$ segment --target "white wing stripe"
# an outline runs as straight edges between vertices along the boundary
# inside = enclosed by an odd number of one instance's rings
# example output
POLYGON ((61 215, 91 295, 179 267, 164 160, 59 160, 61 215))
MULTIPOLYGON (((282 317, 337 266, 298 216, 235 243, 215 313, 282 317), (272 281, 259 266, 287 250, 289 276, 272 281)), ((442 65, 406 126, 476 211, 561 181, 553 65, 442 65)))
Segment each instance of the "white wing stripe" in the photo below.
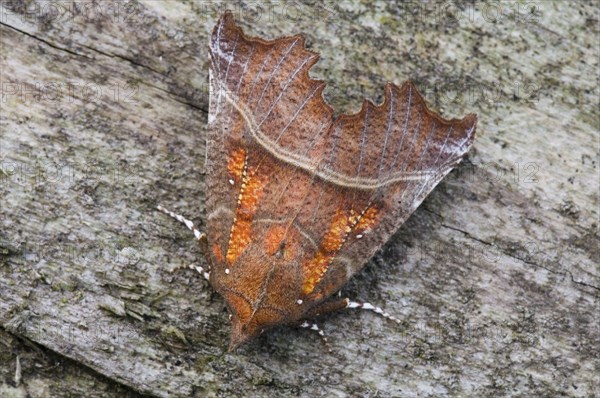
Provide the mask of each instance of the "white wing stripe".
POLYGON ((409 172, 401 172, 395 173, 384 179, 366 178, 351 177, 332 170, 329 165, 319 167, 319 159, 310 159, 296 153, 284 149, 271 139, 259 129, 250 112, 242 102, 225 93, 226 98, 238 111, 245 121, 252 137, 271 154, 280 160, 313 174, 326 181, 339 186, 367 190, 375 189, 401 181, 427 181, 437 174, 436 170, 409 172))

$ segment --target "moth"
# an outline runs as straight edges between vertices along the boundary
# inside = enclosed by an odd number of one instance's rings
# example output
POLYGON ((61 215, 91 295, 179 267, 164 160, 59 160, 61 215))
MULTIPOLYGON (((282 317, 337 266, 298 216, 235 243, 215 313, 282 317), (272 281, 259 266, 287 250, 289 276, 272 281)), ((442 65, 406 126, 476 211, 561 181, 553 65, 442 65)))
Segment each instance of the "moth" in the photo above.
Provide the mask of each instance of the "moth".
POLYGON ((385 100, 377 105, 365 99, 359 113, 334 116, 334 111, 321 96, 326 83, 309 77, 310 69, 320 55, 305 48, 303 35, 297 35, 271 40, 246 36, 236 24, 231 13, 226 11, 214 27, 210 41, 210 100, 206 141, 206 234, 199 232, 190 221, 162 207, 158 208, 183 222, 195 233, 206 254, 208 269, 197 267, 226 302, 231 314, 231 351, 269 328, 279 325, 311 325, 307 321, 319 315, 346 308, 364 307, 393 318, 379 308, 332 296, 359 270, 404 222, 445 175, 460 162, 473 143, 477 119, 474 113, 460 119, 447 120, 430 110, 413 84, 409 80, 400 87, 388 82, 384 88, 385 100))

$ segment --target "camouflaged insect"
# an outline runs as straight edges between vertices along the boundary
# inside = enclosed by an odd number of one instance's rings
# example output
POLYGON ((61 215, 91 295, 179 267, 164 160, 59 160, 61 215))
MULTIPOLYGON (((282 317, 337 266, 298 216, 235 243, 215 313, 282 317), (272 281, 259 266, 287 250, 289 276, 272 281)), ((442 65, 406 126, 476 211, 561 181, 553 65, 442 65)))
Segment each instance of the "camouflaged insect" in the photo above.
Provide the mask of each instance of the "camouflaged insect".
POLYGON ((219 20, 213 31, 210 44, 210 80, 211 90, 206 155, 206 235, 198 232, 190 221, 161 207, 164 211, 188 225, 205 248, 210 269, 204 273, 212 286, 226 301, 232 315, 231 350, 271 327, 282 324, 312 326, 306 321, 318 315, 344 308, 366 308, 396 320, 373 305, 332 297, 373 255, 404 222, 443 177, 459 163, 473 143, 477 118, 473 113, 461 119, 446 120, 430 110, 410 81, 399 87, 391 83, 385 85, 385 100, 378 106, 365 99, 358 114, 334 116, 334 111, 322 98, 325 82, 309 78, 309 71, 320 55, 305 48, 302 35, 269 40, 247 37, 235 23, 232 14, 227 12, 219 20))

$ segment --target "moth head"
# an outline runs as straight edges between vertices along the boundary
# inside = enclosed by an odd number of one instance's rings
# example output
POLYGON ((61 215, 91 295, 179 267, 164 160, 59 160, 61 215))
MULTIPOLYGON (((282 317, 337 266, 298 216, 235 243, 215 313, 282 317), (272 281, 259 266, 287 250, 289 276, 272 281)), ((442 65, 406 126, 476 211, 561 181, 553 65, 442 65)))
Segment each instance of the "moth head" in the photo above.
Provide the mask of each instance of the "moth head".
POLYGON ((235 351, 238 347, 260 335, 263 331, 283 321, 281 314, 268 308, 260 307, 255 309, 243 298, 234 294, 224 294, 225 298, 231 313, 231 329, 230 339, 229 352, 235 351))
POLYGON ((230 258, 231 263, 224 264, 211 273, 211 284, 226 301, 231 314, 231 322, 232 328, 230 350, 234 350, 242 344, 261 334, 265 330, 277 325, 288 324, 296 321, 303 307, 297 304, 303 275, 296 259, 300 256, 292 238, 283 241, 284 231, 280 232, 278 228, 271 228, 266 231, 264 238, 261 234, 254 236, 252 242, 234 258, 230 258))
POLYGON ((256 326, 247 323, 243 323, 240 318, 234 315, 231 320, 232 329, 230 336, 229 352, 235 351, 238 347, 252 339, 262 332, 256 326))

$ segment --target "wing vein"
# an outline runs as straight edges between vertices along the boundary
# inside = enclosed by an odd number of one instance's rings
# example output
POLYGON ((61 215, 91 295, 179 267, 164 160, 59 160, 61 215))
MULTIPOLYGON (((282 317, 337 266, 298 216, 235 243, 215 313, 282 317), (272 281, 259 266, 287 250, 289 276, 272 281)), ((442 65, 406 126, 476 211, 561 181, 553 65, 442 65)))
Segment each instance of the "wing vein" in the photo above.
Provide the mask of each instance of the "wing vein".
POLYGON ((287 57, 295 45, 298 41, 297 37, 289 46, 275 67, 271 72, 269 78, 263 87, 263 89, 260 96, 256 102, 253 110, 253 114, 255 112, 262 101, 264 95, 266 91, 270 84, 270 83, 276 72, 278 72, 280 67, 283 62, 287 57))
POLYGON ((366 132, 368 123, 369 107, 367 104, 365 111, 364 124, 363 129, 361 133, 361 139, 360 148, 359 163, 357 167, 356 177, 357 175, 357 178, 360 174, 363 165, 364 157, 364 153, 366 137, 366 132))
POLYGON ((273 51, 274 51, 275 47, 271 47, 268 52, 266 56, 265 55, 262 65, 261 63, 261 67, 254 78, 251 86, 249 91, 248 92, 248 98, 251 98, 251 94, 253 93, 259 78, 261 75, 264 68, 267 63, 271 59, 273 51))
MULTIPOLYGON (((305 156, 313 147, 324 128, 327 123, 327 121, 325 121, 322 125, 321 127, 311 141, 311 144, 307 147, 302 155, 305 156)), ((275 201, 276 205, 277 206, 278 206, 280 202, 288 188, 291 181, 291 177, 287 182, 285 187, 284 188, 278 196, 277 200, 275 201)), ((313 175, 317 175, 314 172, 313 175)))
POLYGON ((450 126, 446 135, 444 142, 442 146, 438 152, 436 159, 433 165, 434 169, 435 169, 442 153, 447 145, 448 139, 453 130, 453 127, 455 126, 450 126))
MULTIPOLYGON (((435 121, 433 121, 431 130, 427 137, 424 148, 421 152, 418 159, 416 164, 414 170, 418 171, 420 169, 422 161, 424 156, 427 152, 432 138, 435 134, 436 126, 437 128, 435 121)), ((405 197, 408 192, 412 192, 415 182, 411 181, 404 189, 401 197, 399 201, 403 202, 405 197)))
MULTIPOLYGON (((288 79, 277 97, 269 109, 262 121, 258 125, 258 127, 262 126, 262 125, 270 115, 274 108, 281 98, 286 90, 289 86, 290 82, 295 78, 298 72, 308 61, 312 57, 308 57, 294 72, 288 79)), ((310 96, 314 95, 314 89, 310 96)), ((302 104, 302 108, 306 102, 306 101, 302 104)), ((294 118, 297 114, 297 111, 294 116, 294 118)))
POLYGON ((248 64, 254 53, 255 47, 255 43, 252 43, 252 47, 248 57, 244 64, 244 66, 237 85, 236 90, 236 97, 239 97, 239 93, 241 86, 241 84, 243 81, 247 72, 247 68, 248 64))
MULTIPOLYGON (((217 73, 217 80, 219 84, 219 93, 217 101, 217 108, 215 114, 219 113, 221 101, 222 94, 221 89, 221 71, 220 62, 216 59, 216 66, 214 57, 210 57, 213 64, 214 68, 217 73)), ((222 18, 217 29, 216 41, 217 49, 217 57, 220 57, 222 55, 221 44, 221 33, 224 22, 222 18)))
POLYGON ((308 102, 312 99, 314 95, 317 91, 321 85, 317 85, 310 94, 311 95, 307 96, 301 105, 296 111, 293 116, 283 129, 281 131, 278 135, 276 141, 274 142, 279 142, 279 141, 284 133, 287 129, 296 119, 300 113, 304 108, 308 102))
MULTIPOLYGON (((439 161, 441 154, 444 150, 446 146, 449 137, 452 131, 454 126, 450 126, 447 133, 443 144, 438 152, 436 159, 432 166, 433 171, 434 169, 434 174, 432 175, 433 179, 439 179, 444 176, 446 170, 442 171, 436 171, 438 161, 439 161)), ((419 198, 424 189, 428 186, 428 181, 422 184, 420 189, 414 197, 415 198, 419 198)))
MULTIPOLYGON (((390 167, 388 176, 392 175, 394 167, 395 166, 400 153, 401 152, 407 130, 410 116, 412 101, 412 86, 409 86, 409 95, 407 111, 405 118, 402 136, 398 149, 394 158, 393 162, 390 167)), ((407 152, 406 156, 407 155, 411 152, 407 152)))
POLYGON ((385 153, 387 148, 387 144, 391 130, 393 113, 394 91, 391 87, 390 89, 390 102, 385 136, 384 141, 379 168, 378 175, 378 180, 381 175, 381 170, 382 172, 385 157, 385 153))
MULTIPOLYGON (((227 81, 229 73, 230 67, 233 61, 237 47, 239 36, 240 35, 236 35, 234 45, 230 56, 228 62, 223 81, 223 83, 219 85, 219 99, 218 104, 220 104, 221 93, 223 89, 228 90, 228 83, 227 81)), ((222 122, 221 125, 221 129, 222 145, 224 145, 226 135, 223 130, 224 126, 224 122, 223 121, 227 118, 221 118, 222 122)), ((230 104, 229 109, 229 114, 231 114, 232 107, 230 104)), ((220 44, 219 47, 220 50, 220 44)))
MULTIPOLYGON (((412 142, 410 148, 407 152, 407 154, 411 154, 414 148, 414 146, 417 140, 417 138, 421 130, 422 121, 423 117, 423 109, 421 109, 419 113, 419 117, 417 125, 414 130, 412 142)), ((400 169, 402 173, 406 172, 406 168, 408 164, 408 162, 409 156, 405 156, 403 162, 402 166, 400 169)))

